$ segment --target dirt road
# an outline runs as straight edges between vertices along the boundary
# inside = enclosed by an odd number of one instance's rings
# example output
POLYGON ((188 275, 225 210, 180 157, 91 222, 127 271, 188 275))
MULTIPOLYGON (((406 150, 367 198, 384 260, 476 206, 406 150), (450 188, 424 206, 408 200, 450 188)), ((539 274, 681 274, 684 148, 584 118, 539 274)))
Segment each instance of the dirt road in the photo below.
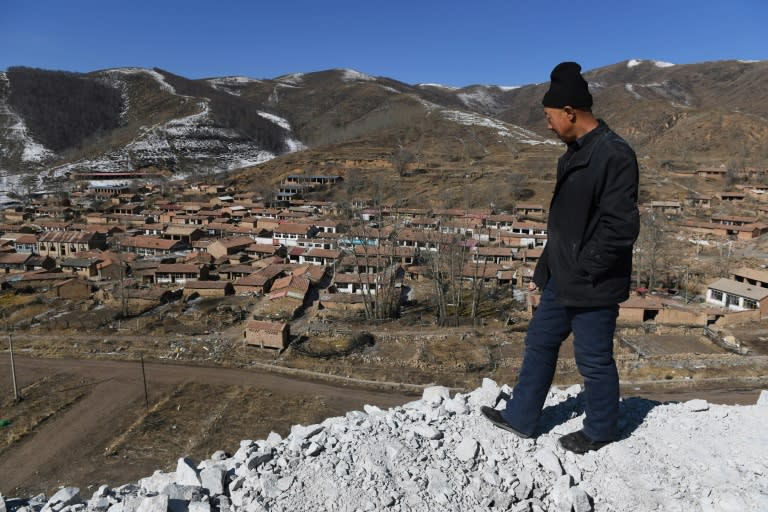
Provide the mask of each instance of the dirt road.
MULTIPOLYGON (((43 491, 49 495, 59 485, 88 486, 101 483, 120 485, 151 474, 154 470, 171 468, 178 457, 207 449, 237 450, 236 439, 262 439, 271 429, 285 436, 291 424, 315 422, 372 404, 384 408, 410 401, 415 397, 397 393, 369 391, 301 380, 249 369, 231 369, 151 363, 145 363, 148 399, 156 421, 171 423, 175 437, 184 437, 186 453, 170 453, 167 439, 169 429, 150 431, 146 407, 141 366, 135 362, 87 360, 28 359, 16 356, 15 361, 18 387, 22 390, 39 382, 50 383, 54 388, 64 375, 87 380, 82 386, 82 396, 70 406, 48 417, 28 435, 0 454, 0 492, 7 496, 24 496, 43 491), (215 430, 226 434, 220 440, 211 435, 215 430), (162 409, 163 404, 173 401, 174 408, 162 409), (228 401, 232 406, 226 409, 220 404, 228 401), (161 460, 153 450, 158 453, 168 452, 161 460), (254 405, 263 396, 264 401, 254 405)), ((0 357, 0 393, 5 397, 12 396, 9 355, 3 353, 0 357)), ((12 410, 0 410, 0 418, 8 416, 12 410)), ((205 452, 196 454, 202 458, 211 454, 205 452)), ((61 390, 51 389, 54 395, 61 390)))

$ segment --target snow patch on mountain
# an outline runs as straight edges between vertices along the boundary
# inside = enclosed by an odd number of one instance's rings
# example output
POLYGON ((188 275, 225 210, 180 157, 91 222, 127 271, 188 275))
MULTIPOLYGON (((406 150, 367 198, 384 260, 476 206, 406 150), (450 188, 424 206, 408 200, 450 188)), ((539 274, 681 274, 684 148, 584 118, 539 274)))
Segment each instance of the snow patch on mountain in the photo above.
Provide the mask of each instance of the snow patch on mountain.
POLYGON ((302 84, 304 80, 305 73, 291 73, 293 74, 284 75, 277 78, 276 77, 276 81, 289 85, 298 86, 302 84))
POLYGON ((375 81, 376 78, 368 74, 351 69, 339 69, 342 73, 342 80, 346 82, 361 81, 375 81))
POLYGON ((380 88, 388 92, 390 92, 396 94, 401 94, 402 92, 390 86, 388 86, 381 84, 377 84, 380 88))
POLYGON ((662 61, 652 60, 648 61, 640 59, 632 59, 627 62, 627 67, 630 68, 635 67, 645 62, 649 62, 655 66, 661 68, 663 68, 675 66, 675 64, 673 63, 662 61))
MULTIPOLYGON (((287 133, 292 133, 292 128, 289 122, 285 118, 269 113, 260 111, 259 115, 284 129, 287 133)), ((287 137, 285 142, 289 152, 294 152, 301 151, 307 148, 302 142, 297 139, 291 137, 287 137)))
MULTIPOLYGON (((22 162, 33 163, 41 163, 52 158, 54 153, 35 140, 29 131, 23 119, 10 109, 6 101, 7 96, 4 94, 0 96, 0 131, 2 131, 2 139, 11 143, 0 147, 0 156, 10 159, 15 152, 22 162)), ((5 72, 0 74, 0 91, 10 91, 10 82, 5 72)))
POLYGON ((476 86, 465 92, 457 93, 457 97, 470 109, 475 109, 491 113, 497 112, 503 108, 498 99, 497 94, 501 91, 498 87, 476 86))
POLYGON ((457 87, 449 86, 441 84, 435 83, 421 83, 423 84, 418 84, 415 86, 419 87, 423 87, 438 88, 453 91, 458 89, 457 87))
POLYGON ((642 100, 643 98, 640 94, 636 92, 634 88, 634 84, 629 83, 625 83, 625 90, 631 94, 635 99, 642 100))
POLYGON ((291 127, 289 123, 286 119, 270 113, 260 111, 259 114, 262 117, 276 124, 287 131, 291 131, 291 127))
POLYGON ((160 73, 152 69, 142 68, 135 68, 128 67, 124 68, 114 68, 103 71, 106 75, 113 74, 133 74, 142 73, 147 74, 155 80, 159 85, 161 89, 172 94, 177 94, 175 88, 165 80, 165 77, 160 73))
POLYGON ((262 83, 262 80, 260 80, 242 76, 230 76, 228 77, 219 77, 206 80, 213 88, 225 92, 234 96, 240 96, 243 88, 251 83, 262 83))
POLYGON ((657 99, 660 97, 670 101, 673 105, 684 106, 690 106, 692 102, 691 99, 684 89, 672 81, 666 81, 659 83, 636 84, 630 83, 625 84, 625 90, 631 94, 638 100, 647 99, 657 99), (645 90, 645 94, 641 93, 645 90))
POLYGON ((447 119, 468 126, 480 126, 490 128, 495 130, 499 136, 515 139, 518 142, 531 145, 546 144, 552 144, 557 145, 559 143, 550 139, 545 139, 531 131, 518 126, 509 124, 478 114, 469 112, 450 110, 444 110, 440 113, 447 119))
MULTIPOLYGON (((55 175, 60 175, 77 170, 83 171, 122 172, 151 165, 174 168, 180 159, 213 173, 231 170, 260 164, 275 157, 274 153, 259 148, 234 130, 218 126, 211 117, 207 100, 198 100, 199 112, 150 127, 145 127, 141 134, 123 148, 107 153, 96 159, 86 159, 55 168, 55 175)), ((272 114, 260 113, 265 118, 290 132, 290 125, 286 120, 272 114)), ((289 151, 298 151, 304 149, 304 145, 299 141, 289 137, 285 142, 289 151)))

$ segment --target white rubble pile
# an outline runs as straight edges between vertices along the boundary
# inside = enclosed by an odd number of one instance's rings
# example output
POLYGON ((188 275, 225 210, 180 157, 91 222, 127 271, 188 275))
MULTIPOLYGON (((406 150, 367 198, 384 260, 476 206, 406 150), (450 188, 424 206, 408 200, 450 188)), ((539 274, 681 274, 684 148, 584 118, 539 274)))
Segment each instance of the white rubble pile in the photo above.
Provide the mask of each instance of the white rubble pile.
POLYGON ((451 397, 446 387, 426 388, 421 399, 384 411, 372 405, 310 426, 294 425, 286 439, 275 433, 260 441, 244 440, 232 457, 220 451, 200 463, 181 457, 174 473, 158 472, 135 483, 112 489, 102 485, 89 500, 72 487, 61 488, 49 501, 42 496, 31 500, 0 500, 0 511, 37 512, 156 512, 367 511, 461 511, 498 510, 520 512, 654 511, 717 512, 768 510, 768 393, 764 391, 755 406, 718 406, 702 400, 663 404, 639 398, 624 399, 621 406, 622 439, 596 452, 578 455, 562 450, 556 442, 561 435, 581 428, 584 408, 580 386, 551 390, 542 419, 542 433, 535 439, 521 439, 492 425, 478 413, 479 406, 493 403, 501 388, 487 378, 479 389, 451 397))

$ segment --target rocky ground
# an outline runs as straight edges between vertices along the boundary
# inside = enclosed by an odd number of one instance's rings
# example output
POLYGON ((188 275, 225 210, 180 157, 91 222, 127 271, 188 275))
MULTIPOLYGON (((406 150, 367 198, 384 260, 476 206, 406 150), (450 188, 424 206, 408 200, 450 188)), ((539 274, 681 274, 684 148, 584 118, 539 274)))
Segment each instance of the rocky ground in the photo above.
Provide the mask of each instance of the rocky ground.
POLYGON ((467 394, 453 394, 445 387, 425 388, 421 399, 386 409, 370 405, 311 425, 294 425, 286 437, 273 432, 261 440, 243 440, 233 455, 220 450, 201 462, 179 457, 174 471, 160 471, 118 488, 103 486, 88 494, 75 487, 64 487, 49 499, 43 496, 30 500, 10 500, 4 505, 11 510, 102 511, 141 512, 174 510, 263 511, 272 510, 327 511, 389 510, 396 511, 454 511, 509 510, 519 512, 574 511, 735 511, 768 509, 768 438, 763 427, 768 417, 768 392, 763 392, 755 406, 721 406, 700 399, 679 403, 663 403, 636 398, 621 402, 621 439, 597 451, 577 456, 557 446, 557 437, 580 428, 583 417, 583 394, 579 386, 551 390, 536 439, 522 439, 494 427, 477 413, 478 406, 492 402, 501 388, 487 378, 480 387, 467 394))

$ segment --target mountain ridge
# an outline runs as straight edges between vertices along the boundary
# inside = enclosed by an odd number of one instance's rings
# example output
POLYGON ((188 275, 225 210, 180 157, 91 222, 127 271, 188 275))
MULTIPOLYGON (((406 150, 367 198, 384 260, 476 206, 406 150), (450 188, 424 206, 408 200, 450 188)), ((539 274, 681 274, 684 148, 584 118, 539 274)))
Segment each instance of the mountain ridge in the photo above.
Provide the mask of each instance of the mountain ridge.
MULTIPOLYGON (((546 128, 539 102, 549 83, 515 86, 479 85, 451 88, 434 84, 410 84, 345 68, 284 75, 270 79, 232 76, 189 79, 158 68, 115 68, 83 73, 12 68, 0 74, 0 175, 9 176, 31 172, 59 176, 77 170, 128 171, 152 167, 176 176, 205 175, 240 169, 237 177, 273 181, 296 168, 321 168, 344 152, 354 161, 376 160, 378 166, 403 149, 412 155, 412 170, 444 169, 457 172, 519 170, 536 173, 547 168, 562 150, 546 128), (91 91, 102 91, 106 99, 82 100, 91 91), (68 107, 59 98, 80 98, 68 107), (87 114, 96 119, 91 125, 82 120, 87 114), (121 100, 119 109, 114 105, 117 92, 121 100), (37 112, 23 106, 38 105, 37 112)), ((664 162, 683 167, 726 164, 737 159, 739 165, 761 165, 768 157, 768 62, 721 61, 679 65, 634 59, 583 72, 595 97, 595 112, 635 147, 639 157, 657 166, 664 162)))

